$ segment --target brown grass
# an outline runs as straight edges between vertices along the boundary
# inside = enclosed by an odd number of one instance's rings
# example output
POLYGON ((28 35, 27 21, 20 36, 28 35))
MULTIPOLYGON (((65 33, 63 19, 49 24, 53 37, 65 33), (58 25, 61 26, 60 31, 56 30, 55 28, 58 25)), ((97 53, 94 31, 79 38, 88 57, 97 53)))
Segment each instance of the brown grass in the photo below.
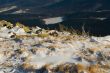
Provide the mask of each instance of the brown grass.
POLYGON ((60 72, 63 73, 77 73, 77 69, 75 64, 61 64, 63 65, 58 65, 58 66, 52 69, 52 73, 60 72))
POLYGON ((82 31, 77 30, 72 27, 67 27, 61 24, 59 24, 59 30, 63 32, 65 31, 69 32, 73 35, 76 35, 85 37, 89 37, 90 36, 89 32, 86 32, 84 26, 82 26, 82 31))
POLYGON ((94 52, 100 51, 101 49, 97 47, 98 48, 89 48, 89 51, 94 52))
POLYGON ((88 67, 88 69, 89 73, 97 73, 99 69, 99 66, 97 65, 92 65, 88 67))
POLYGON ((38 37, 44 38, 49 36, 50 35, 46 33, 42 33, 37 35, 39 36, 38 37))
POLYGON ((53 45, 50 45, 46 48, 51 48, 49 49, 56 48, 60 48, 60 45, 56 44, 51 44, 53 45))
POLYGON ((84 72, 86 67, 85 66, 81 64, 77 64, 78 73, 84 72))
POLYGON ((28 63, 25 63, 22 65, 23 69, 28 70, 33 70, 34 69, 32 65, 28 63))

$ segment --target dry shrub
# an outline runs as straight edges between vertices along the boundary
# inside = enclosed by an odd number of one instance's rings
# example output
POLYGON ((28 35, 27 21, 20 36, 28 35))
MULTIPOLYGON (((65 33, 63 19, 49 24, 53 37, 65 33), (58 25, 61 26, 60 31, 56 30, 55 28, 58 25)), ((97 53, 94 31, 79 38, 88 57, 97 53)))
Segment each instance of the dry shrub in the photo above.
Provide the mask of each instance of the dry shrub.
POLYGON ((53 45, 49 45, 47 48, 51 49, 60 48, 60 45, 56 44, 51 44, 53 45))
POLYGON ((105 48, 110 48, 110 45, 105 45, 105 48))
POLYGON ((17 21, 16 26, 17 26, 21 28, 23 28, 24 25, 18 22, 17 21))
POLYGON ((48 31, 48 33, 49 35, 57 37, 58 36, 58 32, 55 30, 52 30, 48 31))
POLYGON ((81 64, 77 64, 78 73, 84 72, 86 68, 85 66, 81 64))
POLYGON ((32 48, 31 51, 33 54, 36 54, 36 51, 39 49, 35 48, 32 48))
POLYGON ((13 26, 13 24, 4 20, 1 20, 0 22, 0 26, 6 26, 8 28, 12 28, 13 26))
POLYGON ((49 36, 50 35, 46 33, 42 33, 37 35, 39 36, 38 37, 44 38, 49 36))
POLYGON ((31 64, 27 63, 24 63, 24 65, 23 63, 21 67, 25 70, 34 70, 34 68, 31 64))
POLYGON ((52 69, 52 73, 60 72, 63 73, 78 73, 77 70, 77 68, 75 64, 61 64, 63 65, 58 65, 58 66, 52 69))
POLYGON ((31 34, 33 35, 16 35, 16 38, 19 38, 17 39, 22 38, 29 38, 32 37, 30 38, 35 37, 38 35, 34 34, 31 34))
POLYGON ((97 47, 95 48, 88 48, 89 52, 93 52, 93 53, 101 50, 101 49, 97 47))
POLYGON ((2 64, 4 65, 2 66, 7 67, 13 67, 13 64, 10 62, 6 62, 2 64))
POLYGON ((82 36, 85 37, 89 37, 90 36, 89 32, 86 32, 83 24, 82 28, 82 32, 73 28, 74 27, 67 27, 61 24, 59 24, 59 30, 63 32, 64 31, 70 32, 72 35, 82 36))
POLYGON ((101 65, 97 64, 96 65, 92 65, 88 67, 88 73, 109 73, 106 71, 109 71, 101 67, 101 65))
POLYGON ((99 66, 97 65, 92 65, 88 67, 88 69, 89 73, 97 73, 99 68, 99 66))
POLYGON ((20 48, 22 49, 18 49, 16 52, 21 54, 26 51, 28 50, 25 48, 20 48))
POLYGON ((24 31, 28 33, 29 32, 31 32, 31 29, 29 27, 25 26, 23 26, 24 31))
POLYGON ((106 64, 101 67, 105 69, 110 69, 110 64, 106 64))
POLYGON ((61 38, 65 41, 70 41, 74 39, 74 36, 70 35, 68 36, 64 36, 61 38))

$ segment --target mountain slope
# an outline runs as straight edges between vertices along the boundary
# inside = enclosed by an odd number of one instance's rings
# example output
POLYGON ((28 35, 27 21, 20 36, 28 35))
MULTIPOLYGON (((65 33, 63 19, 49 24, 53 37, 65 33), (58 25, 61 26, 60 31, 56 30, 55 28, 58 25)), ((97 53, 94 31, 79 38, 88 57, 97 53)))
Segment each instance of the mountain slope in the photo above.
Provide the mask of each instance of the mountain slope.
MULTIPOLYGON (((0 11, 7 8, 14 6, 16 6, 17 9, 11 9, 11 12, 8 8, 7 12, 6 10, 3 12, 1 13, 11 13, 21 10, 22 11, 26 11, 28 14, 28 10, 30 14, 33 10, 32 11, 33 7, 35 9, 45 6, 50 5, 54 3, 61 1, 59 0, 25 0, 27 1, 21 0, 1 0, 0 3, 0 11)), ((37 12, 32 12, 35 13, 37 12)), ((21 11, 21 13, 22 13, 22 12, 21 11)))
POLYGON ((3 13, 25 13, 40 14, 56 14, 60 15, 61 14, 65 14, 75 12, 89 12, 87 11, 91 12, 100 11, 110 10, 110 3, 109 5, 110 1, 108 0, 88 0, 90 1, 86 0, 25 0, 27 1, 21 0, 0 0, 0 12, 3 13), (11 9, 9 9, 13 6, 17 6, 15 8, 11 9), (9 10, 6 10, 7 9, 9 10))
POLYGON ((67 0, 69 1, 65 0, 63 1, 52 5, 42 8, 44 11, 45 12, 46 10, 47 14, 49 12, 55 13, 53 12, 61 13, 65 13, 80 12, 93 12, 97 11, 110 10, 110 3, 109 5, 110 1, 108 0, 96 0, 98 1, 94 0, 88 0, 90 1, 86 0, 67 0))

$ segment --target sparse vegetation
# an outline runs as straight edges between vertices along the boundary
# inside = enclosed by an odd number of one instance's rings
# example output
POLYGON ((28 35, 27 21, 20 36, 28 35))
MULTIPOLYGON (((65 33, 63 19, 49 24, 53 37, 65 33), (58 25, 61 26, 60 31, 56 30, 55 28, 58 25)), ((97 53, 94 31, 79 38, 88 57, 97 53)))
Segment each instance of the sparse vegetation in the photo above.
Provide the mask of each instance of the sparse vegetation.
POLYGON ((24 31, 28 33, 31 32, 30 28, 25 26, 23 26, 23 29, 26 30, 24 31))
POLYGON ((0 23, 0 27, 2 27, 6 26, 8 28, 12 28, 13 27, 13 23, 12 25, 11 23, 4 20, 1 20, 0 23))
POLYGON ((56 72, 67 73, 78 73, 78 71, 76 66, 73 62, 73 64, 65 64, 59 65, 56 67, 52 69, 52 73, 58 73, 56 72))
POLYGON ((49 73, 47 72, 54 73, 109 73, 110 69, 110 61, 109 63, 110 58, 109 53, 110 55, 110 49, 109 51, 110 45, 109 47, 110 42, 108 40, 110 39, 107 37, 101 37, 101 40, 98 36, 97 39, 95 37, 91 38, 90 39, 91 36, 85 33, 87 32, 84 31, 79 33, 73 29, 66 28, 65 26, 61 26, 60 29, 61 27, 60 31, 54 30, 47 30, 37 27, 39 28, 31 28, 27 26, 22 25, 24 24, 17 23, 13 28, 7 29, 8 27, 2 28, 5 26, 1 26, 2 31, 0 31, 0 40, 0 62, 2 70, 6 70, 7 72, 5 73, 9 73, 9 71, 7 71, 7 68, 14 68, 16 73, 16 70, 18 73, 22 73, 21 72, 22 69, 24 73, 25 71, 31 73, 37 72, 42 73, 44 72, 49 73), (12 37, 6 37, 10 35, 10 33, 16 37, 10 38, 12 37), (10 29, 14 29, 13 31, 10 29), (38 31, 38 33, 35 32, 38 31), (90 40, 92 39, 93 41, 90 40), (20 66, 20 71, 19 69, 20 66))
POLYGON ((76 30, 71 27, 67 27, 61 24, 59 24, 59 30, 63 32, 65 31, 69 32, 73 35, 84 36, 85 37, 89 37, 89 35, 90 37, 89 32, 85 32, 84 26, 82 26, 82 32, 78 30, 76 30))
POLYGON ((17 21, 16 26, 17 26, 21 28, 23 27, 23 24, 22 24, 18 22, 17 21))
POLYGON ((50 35, 46 33, 42 33, 37 35, 39 36, 38 37, 44 38, 49 36, 50 35))

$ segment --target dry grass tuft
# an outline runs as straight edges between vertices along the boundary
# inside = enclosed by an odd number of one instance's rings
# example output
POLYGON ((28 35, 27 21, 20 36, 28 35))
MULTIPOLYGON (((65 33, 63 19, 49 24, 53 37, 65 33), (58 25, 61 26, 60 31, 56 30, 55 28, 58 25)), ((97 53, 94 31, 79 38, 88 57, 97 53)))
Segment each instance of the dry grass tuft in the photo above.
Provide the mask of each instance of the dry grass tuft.
POLYGON ((110 48, 110 45, 105 45, 105 48, 110 48))
POLYGON ((53 45, 49 45, 47 48, 53 49, 58 48, 60 48, 60 45, 56 44, 51 44, 53 45))
POLYGON ((8 28, 12 28, 13 27, 13 23, 12 25, 11 23, 4 20, 1 20, 0 22, 0 26, 3 26, 1 27, 6 26, 8 28))
POLYGON ((39 36, 38 37, 44 38, 49 36, 50 35, 46 33, 42 33, 37 35, 39 36))
POLYGON ((23 65, 22 63, 22 68, 26 70, 33 70, 34 69, 32 65, 28 63, 24 63, 23 65))
POLYGON ((89 32, 86 32, 84 26, 82 26, 82 32, 73 28, 74 27, 67 27, 61 24, 59 24, 59 30, 63 32, 65 31, 69 32, 73 35, 81 36, 85 37, 89 37, 90 36, 89 32))
POLYGON ((84 72, 86 68, 85 66, 81 64, 77 64, 78 73, 84 72))
POLYGON ((98 48, 88 48, 89 51, 94 53, 95 52, 102 50, 101 49, 97 47, 98 48))
POLYGON ((52 69, 52 73, 60 72, 63 73, 78 73, 77 70, 76 65, 74 64, 61 64, 63 65, 58 65, 58 66, 52 69))
POLYGON ((99 69, 99 66, 97 65, 92 65, 88 67, 88 69, 89 73, 97 73, 99 69))
POLYGON ((30 28, 26 26, 23 26, 24 31, 28 33, 29 32, 31 32, 30 28))
MULTIPOLYGON (((95 65, 93 65, 89 66, 87 70, 88 70, 88 73, 109 73, 107 69, 101 67, 101 65, 97 64, 95 65)), ((107 65, 106 67, 108 67, 107 65)))
POLYGON ((24 25, 18 22, 17 21, 16 26, 17 26, 21 28, 23 28, 24 25))

